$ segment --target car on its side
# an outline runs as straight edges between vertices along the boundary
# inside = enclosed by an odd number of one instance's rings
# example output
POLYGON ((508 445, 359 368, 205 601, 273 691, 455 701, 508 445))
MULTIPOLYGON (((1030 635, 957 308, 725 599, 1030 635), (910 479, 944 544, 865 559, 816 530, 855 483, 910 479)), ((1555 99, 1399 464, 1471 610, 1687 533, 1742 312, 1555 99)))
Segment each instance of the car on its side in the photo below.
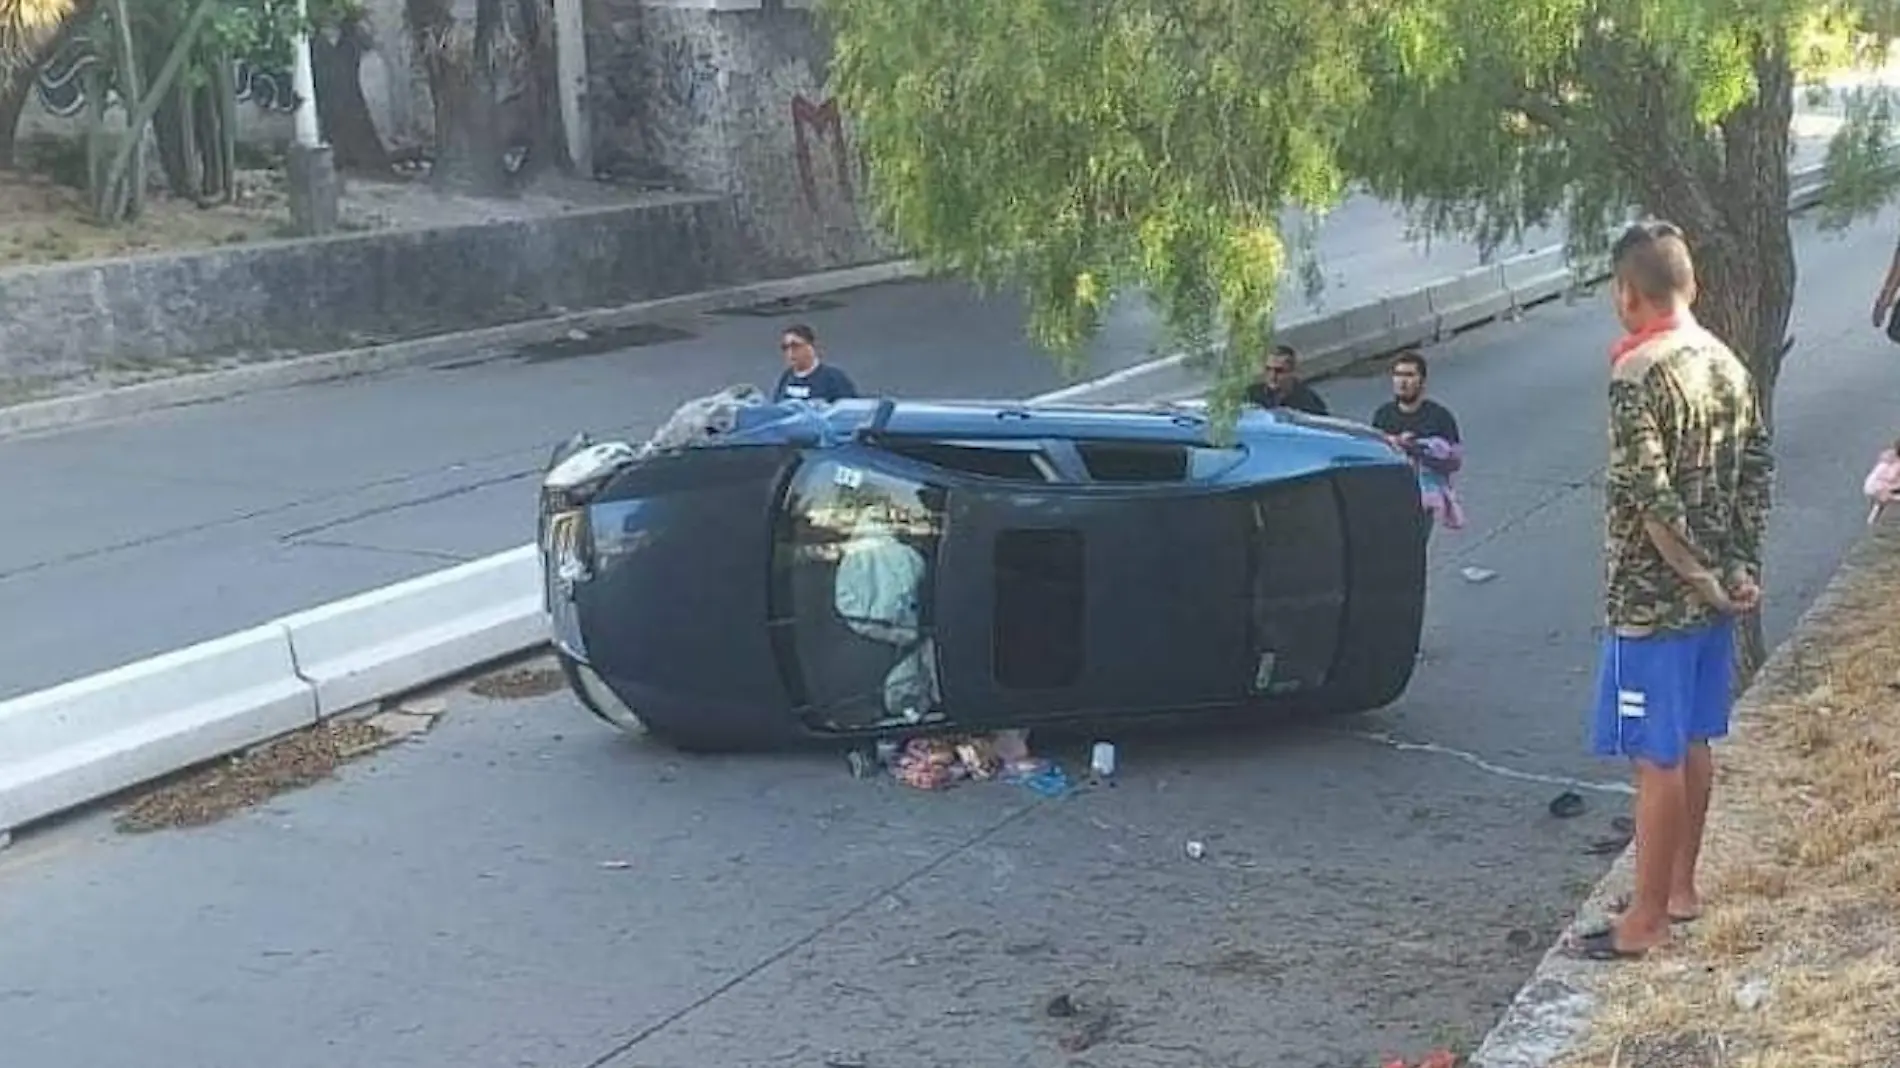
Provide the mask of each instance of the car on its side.
POLYGON ((1029 727, 1060 720, 1292 709, 1351 714, 1388 705, 1409 685, 1419 646, 1425 584, 1425 519, 1411 465, 1367 426, 1284 410, 1244 409, 1229 434, 1215 435, 1204 408, 1188 405, 1055 405, 879 399, 771 404, 747 386, 689 403, 646 445, 577 437, 556 451, 542 484, 539 530, 553 647, 579 700, 604 721, 691 750, 773 747, 793 742, 1029 727))

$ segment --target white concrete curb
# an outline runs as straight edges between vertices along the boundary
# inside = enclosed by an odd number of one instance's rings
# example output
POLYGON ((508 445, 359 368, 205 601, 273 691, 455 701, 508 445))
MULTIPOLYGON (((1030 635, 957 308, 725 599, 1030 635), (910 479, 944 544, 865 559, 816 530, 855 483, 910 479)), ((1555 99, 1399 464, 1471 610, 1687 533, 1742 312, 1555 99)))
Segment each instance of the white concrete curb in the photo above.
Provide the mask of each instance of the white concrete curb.
POLYGON ((0 831, 4 831, 316 722, 317 712, 312 687, 298 677, 284 628, 275 622, 0 703, 0 831))
MULTIPOLYGON (((289 616, 253 629, 0 703, 0 843, 15 828, 338 714, 544 644, 547 635, 537 545, 529 545, 289 616)), ((1316 375, 1331 372, 1364 357, 1440 338, 1602 277, 1602 265, 1568 265, 1561 248, 1550 247, 1333 314, 1291 322, 1278 332, 1316 375)), ((810 279, 851 277, 855 286, 906 277, 901 263, 744 288, 748 301, 817 290, 810 279)), ((1032 404, 1065 401, 1185 362, 1178 353, 1030 399, 1032 404)), ((1815 168, 1795 174, 1793 203, 1802 208, 1818 201, 1823 183, 1815 168)), ((705 308, 738 301, 701 294, 688 299, 705 308)), ((621 309, 597 316, 633 315, 621 309)))
POLYGON ((286 635, 297 674, 314 690, 317 716, 327 717, 536 646, 547 639, 537 547, 532 544, 315 608, 277 621, 286 635))

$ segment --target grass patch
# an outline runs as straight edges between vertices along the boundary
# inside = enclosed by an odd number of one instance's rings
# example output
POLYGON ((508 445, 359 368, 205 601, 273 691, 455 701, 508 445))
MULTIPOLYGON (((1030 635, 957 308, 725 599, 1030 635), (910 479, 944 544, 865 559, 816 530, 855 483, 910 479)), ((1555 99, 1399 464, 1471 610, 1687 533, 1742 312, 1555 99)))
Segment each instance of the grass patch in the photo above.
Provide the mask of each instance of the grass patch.
POLYGON ((1596 989, 1599 1009, 1586 1042, 1560 1063, 1575 1068, 1675 1068, 1889 1068, 1900 1063, 1900 1013, 1893 1008, 1900 985, 1900 625, 1893 608, 1900 593, 1900 542, 1888 535, 1829 610, 1797 636, 1784 677, 1750 695, 1737 710, 1737 743, 1724 749, 1705 855, 1706 917, 1647 960, 1606 968, 1596 989))

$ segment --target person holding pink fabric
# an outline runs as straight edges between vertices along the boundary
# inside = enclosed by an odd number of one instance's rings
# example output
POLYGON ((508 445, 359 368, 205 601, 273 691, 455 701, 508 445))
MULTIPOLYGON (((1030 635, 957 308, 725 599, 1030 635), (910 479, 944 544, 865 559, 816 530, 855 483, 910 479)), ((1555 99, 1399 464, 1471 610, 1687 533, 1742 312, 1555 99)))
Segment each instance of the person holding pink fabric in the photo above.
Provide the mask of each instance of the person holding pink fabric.
POLYGON ((1873 503, 1867 521, 1870 525, 1879 518, 1887 505, 1900 501, 1900 441, 1896 441, 1893 445, 1882 451, 1866 478, 1863 487, 1864 495, 1873 503))
POLYGON ((1424 356, 1414 348, 1400 352, 1390 364, 1394 398, 1377 408, 1370 424, 1386 435, 1387 441, 1410 457, 1419 479, 1421 502, 1434 527, 1441 524, 1452 531, 1463 528, 1466 519, 1453 482, 1453 477, 1462 467, 1464 449, 1457 420, 1449 409, 1424 395, 1429 369, 1424 356))

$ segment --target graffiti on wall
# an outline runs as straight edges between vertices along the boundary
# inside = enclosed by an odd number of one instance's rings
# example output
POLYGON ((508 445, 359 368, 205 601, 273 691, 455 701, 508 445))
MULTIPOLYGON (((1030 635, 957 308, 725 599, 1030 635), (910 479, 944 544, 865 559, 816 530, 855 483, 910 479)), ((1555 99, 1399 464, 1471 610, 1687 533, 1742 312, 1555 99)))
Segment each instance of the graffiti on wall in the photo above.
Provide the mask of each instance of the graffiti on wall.
POLYGON ((807 204, 815 211, 820 207, 819 185, 814 171, 812 143, 815 138, 823 141, 832 160, 836 184, 847 202, 854 198, 851 176, 851 162, 844 134, 841 114, 835 98, 828 98, 821 103, 814 103, 802 95, 793 95, 791 109, 797 170, 807 204))
MULTIPOLYGON (((79 115, 87 106, 84 73, 102 61, 85 35, 75 34, 40 70, 34 87, 42 108, 56 117, 69 118, 79 115)), ((288 73, 257 68, 241 60, 234 64, 234 85, 237 102, 250 104, 264 111, 286 113, 296 110, 297 102, 288 73)))
POLYGON ((711 52, 703 50, 695 51, 691 42, 685 38, 674 38, 663 44, 660 57, 662 89, 669 103, 696 115, 703 114, 711 105, 711 88, 717 80, 717 70, 711 52))

